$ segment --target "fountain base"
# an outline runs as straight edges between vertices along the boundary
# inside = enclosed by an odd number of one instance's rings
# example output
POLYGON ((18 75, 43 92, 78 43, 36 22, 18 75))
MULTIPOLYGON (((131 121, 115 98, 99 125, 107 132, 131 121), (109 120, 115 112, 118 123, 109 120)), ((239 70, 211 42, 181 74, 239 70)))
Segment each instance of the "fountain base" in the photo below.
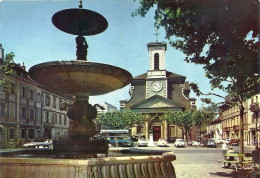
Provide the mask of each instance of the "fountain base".
POLYGON ((176 160, 176 156, 172 153, 167 153, 161 156, 143 156, 121 157, 99 158, 93 158, 85 160, 73 159, 50 159, 28 158, 5 158, 1 157, 0 162, 0 167, 1 177, 51 177, 49 178, 56 177, 100 177, 148 177, 153 178, 157 177, 172 178, 176 177, 175 171, 173 166, 172 161, 176 160))

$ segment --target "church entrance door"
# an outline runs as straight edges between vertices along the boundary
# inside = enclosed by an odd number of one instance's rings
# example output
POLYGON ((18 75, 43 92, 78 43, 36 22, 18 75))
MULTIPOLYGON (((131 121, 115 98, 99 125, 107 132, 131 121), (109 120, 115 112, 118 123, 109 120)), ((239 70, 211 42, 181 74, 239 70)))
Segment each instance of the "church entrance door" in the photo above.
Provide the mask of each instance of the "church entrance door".
POLYGON ((160 137, 161 139, 161 126, 153 126, 153 139, 154 141, 158 141, 159 139, 160 137))

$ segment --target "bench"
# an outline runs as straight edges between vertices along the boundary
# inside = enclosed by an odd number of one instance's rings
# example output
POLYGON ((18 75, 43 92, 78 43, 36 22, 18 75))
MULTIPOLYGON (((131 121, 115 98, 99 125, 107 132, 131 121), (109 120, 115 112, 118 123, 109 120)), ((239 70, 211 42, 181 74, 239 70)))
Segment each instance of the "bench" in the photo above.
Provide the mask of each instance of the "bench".
POLYGON ((225 163, 228 163, 235 164, 235 168, 237 172, 238 164, 242 164, 241 163, 240 161, 234 161, 236 160, 232 161, 224 159, 222 160, 218 160, 219 164, 220 167, 220 162, 223 162, 224 163, 224 167, 225 167, 225 163))
POLYGON ((226 163, 235 164, 235 168, 237 172, 238 164, 244 165, 242 164, 249 164, 249 161, 245 160, 246 161, 241 162, 239 158, 244 158, 245 156, 245 154, 233 153, 234 152, 229 153, 231 152, 227 153, 226 152, 225 158, 222 160, 218 160, 219 165, 219 167, 221 162, 223 162, 224 163, 224 167, 225 167, 225 163, 226 163), (233 159, 230 159, 231 158, 233 159))

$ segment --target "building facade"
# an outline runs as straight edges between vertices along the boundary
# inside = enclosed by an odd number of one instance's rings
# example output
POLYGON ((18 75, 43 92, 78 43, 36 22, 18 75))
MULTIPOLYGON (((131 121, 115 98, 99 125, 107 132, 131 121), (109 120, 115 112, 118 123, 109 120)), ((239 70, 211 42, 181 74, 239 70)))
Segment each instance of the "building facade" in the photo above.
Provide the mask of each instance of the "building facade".
MULTIPOLYGON (((225 104, 220 107, 221 111, 221 113, 220 120, 216 120, 211 123, 212 124, 208 126, 208 135, 212 132, 216 133, 218 129, 220 134, 220 135, 216 134, 215 133, 214 138, 225 139, 239 139, 240 137, 240 124, 239 107, 238 105, 230 106, 229 106, 225 104)), ((244 113, 243 123, 244 139, 244 144, 250 146, 256 146, 257 142, 259 147, 260 147, 260 120, 259 115, 260 107, 259 102, 260 94, 258 94, 248 99, 243 104, 245 108, 244 113)))
POLYGON ((137 126, 132 128, 132 135, 144 135, 147 140, 149 135, 149 134, 153 132, 153 138, 156 142, 160 138, 164 138, 168 139, 175 138, 183 138, 182 130, 175 125, 159 120, 159 117, 166 112, 173 111, 177 111, 182 112, 187 109, 188 110, 195 108, 195 99, 189 97, 190 90, 189 85, 190 84, 186 81, 186 77, 167 71, 165 67, 165 53, 167 49, 167 46, 165 42, 156 42, 147 44, 149 56, 149 70, 145 73, 137 76, 132 80, 129 93, 130 93, 130 99, 120 101, 120 110, 126 109, 145 114, 145 123, 141 126, 137 126))
MULTIPOLYGON (((54 139, 63 136, 67 136, 69 124, 69 119, 66 114, 68 109, 67 107, 63 108, 60 107, 64 102, 71 103, 75 100, 72 97, 56 93, 45 88, 31 79, 26 71, 24 66, 15 65, 14 69, 15 75, 10 77, 10 85, 7 91, 0 90, 0 148, 8 148, 21 146, 24 143, 35 140, 50 139, 54 139)), ((0 73, 0 78, 2 79, 4 73, 0 73)))

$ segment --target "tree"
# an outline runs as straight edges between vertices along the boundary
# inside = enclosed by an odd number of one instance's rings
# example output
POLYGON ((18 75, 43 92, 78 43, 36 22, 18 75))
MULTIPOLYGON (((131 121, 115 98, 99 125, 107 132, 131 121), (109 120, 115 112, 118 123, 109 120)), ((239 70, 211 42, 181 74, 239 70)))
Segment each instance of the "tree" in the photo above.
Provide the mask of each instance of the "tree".
POLYGON ((107 126, 112 128, 119 129, 131 129, 132 126, 137 125, 141 125, 144 121, 144 115, 143 115, 140 113, 136 113, 129 111, 116 111, 112 112, 109 112, 101 114, 98 120, 99 124, 107 126))
POLYGON ((193 125, 193 121, 191 115, 192 114, 188 111, 183 111, 185 112, 168 112, 161 116, 160 119, 161 120, 166 120, 168 123, 177 125, 179 128, 183 129, 185 142, 187 139, 188 131, 190 130, 193 125))
MULTIPOLYGON (((197 1, 183 0, 179 1, 157 0, 142 0, 139 7, 133 15, 139 15, 144 16, 154 5, 158 5, 155 14, 155 27, 164 27, 166 31, 166 37, 170 42, 173 47, 181 50, 187 55, 185 61, 201 65, 203 65, 206 75, 210 82, 212 89, 218 88, 228 93, 229 97, 221 96, 212 92, 204 93, 200 91, 198 85, 194 83, 191 85, 198 96, 203 95, 214 95, 223 98, 225 103, 231 105, 239 104, 240 113, 240 153, 244 153, 243 129, 244 101, 248 98, 259 92, 259 75, 258 71, 259 63, 258 57, 259 53, 259 1, 255 0, 243 1, 222 1, 216 0, 206 1, 197 1)), ((211 99, 204 99, 207 103, 211 103, 211 99)))
POLYGON ((14 74, 13 68, 15 64, 13 60, 15 55, 14 54, 13 52, 6 54, 5 58, 3 60, 3 64, 0 65, 1 78, 0 83, 0 89, 5 92, 7 92, 10 85, 10 76, 14 74))
POLYGON ((194 120, 194 125, 197 126, 200 131, 200 139, 201 137, 201 130, 205 129, 208 125, 208 123, 209 125, 211 121, 212 122, 215 117, 216 113, 214 111, 210 110, 203 108, 205 109, 195 111, 193 114, 194 120))

